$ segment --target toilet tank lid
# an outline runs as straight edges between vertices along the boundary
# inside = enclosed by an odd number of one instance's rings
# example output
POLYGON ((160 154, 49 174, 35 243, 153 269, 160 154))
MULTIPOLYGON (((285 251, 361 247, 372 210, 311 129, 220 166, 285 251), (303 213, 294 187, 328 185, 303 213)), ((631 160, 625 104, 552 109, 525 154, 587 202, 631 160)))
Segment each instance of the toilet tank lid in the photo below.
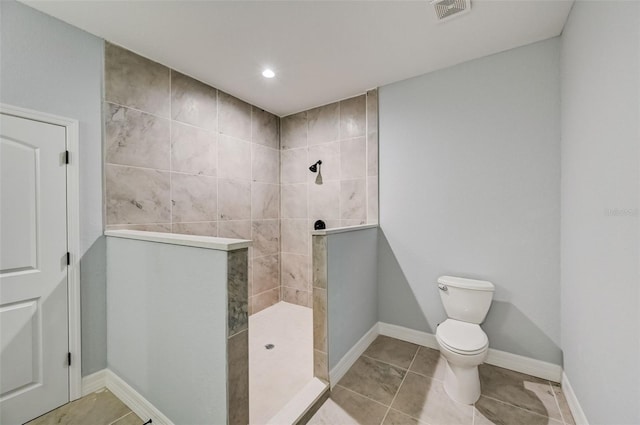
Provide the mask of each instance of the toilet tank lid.
POLYGON ((495 291, 495 286, 491 282, 487 281, 471 279, 449 276, 442 276, 438 278, 438 283, 450 286, 459 288, 475 290, 484 291, 495 291))

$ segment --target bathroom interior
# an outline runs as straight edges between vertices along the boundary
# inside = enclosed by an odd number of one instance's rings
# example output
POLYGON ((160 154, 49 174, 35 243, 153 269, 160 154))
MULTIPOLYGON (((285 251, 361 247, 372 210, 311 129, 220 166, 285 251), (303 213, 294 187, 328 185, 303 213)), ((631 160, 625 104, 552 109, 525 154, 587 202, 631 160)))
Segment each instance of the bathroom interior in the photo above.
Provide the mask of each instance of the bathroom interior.
POLYGON ((8 0, 0 2, 0 89, 2 160, 1 342, 0 422, 8 424, 343 424, 640 424, 640 24, 640 1, 513 1, 449 0, 398 2, 95 2, 8 0), (27 157, 15 146, 40 146, 23 124, 63 126, 66 155, 60 189, 65 247, 64 279, 39 296, 16 289, 47 264, 49 202, 44 163, 48 150, 27 157), (65 364, 43 360, 62 345, 65 364), (19 177, 33 166, 35 180, 19 177), (33 225, 33 237, 22 236, 33 225))

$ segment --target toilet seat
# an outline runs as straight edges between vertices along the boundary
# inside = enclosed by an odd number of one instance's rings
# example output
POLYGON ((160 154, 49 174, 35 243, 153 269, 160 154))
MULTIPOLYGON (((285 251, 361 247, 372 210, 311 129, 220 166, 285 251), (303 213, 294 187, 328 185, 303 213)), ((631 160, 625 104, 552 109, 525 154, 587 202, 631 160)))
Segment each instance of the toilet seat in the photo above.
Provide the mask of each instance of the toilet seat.
POLYGON ((487 349, 488 345, 488 338, 479 325, 460 321, 453 319, 447 319, 437 327, 436 333, 436 337, 438 341, 443 347, 448 349, 453 352, 463 355, 475 355, 481 353, 487 349))

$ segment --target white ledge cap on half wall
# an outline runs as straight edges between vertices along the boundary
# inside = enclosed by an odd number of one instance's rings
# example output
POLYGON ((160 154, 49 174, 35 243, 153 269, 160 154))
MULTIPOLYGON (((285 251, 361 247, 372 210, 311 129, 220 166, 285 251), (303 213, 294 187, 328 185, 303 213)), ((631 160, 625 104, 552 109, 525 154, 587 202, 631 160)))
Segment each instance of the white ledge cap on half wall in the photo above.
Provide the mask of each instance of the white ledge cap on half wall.
POLYGON ((320 236, 341 233, 356 231, 368 229, 377 228, 379 224, 363 224, 365 225, 360 225, 344 227, 332 228, 329 229, 315 230, 310 233, 315 236, 320 236))
POLYGON ((253 242, 249 240, 233 239, 215 237, 167 233, 130 230, 109 230, 104 232, 105 236, 169 244, 187 246, 224 251, 232 251, 250 247, 253 242))

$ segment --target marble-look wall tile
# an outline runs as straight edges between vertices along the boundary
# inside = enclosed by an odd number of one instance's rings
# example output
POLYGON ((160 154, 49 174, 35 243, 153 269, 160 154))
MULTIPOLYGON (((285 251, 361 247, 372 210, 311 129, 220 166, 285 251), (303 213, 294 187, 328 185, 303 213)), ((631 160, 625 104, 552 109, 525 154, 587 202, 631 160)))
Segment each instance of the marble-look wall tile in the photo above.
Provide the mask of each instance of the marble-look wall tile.
POLYGON ((279 118, 272 114, 257 107, 253 107, 252 112, 252 142, 255 143, 266 146, 273 149, 279 149, 279 118))
POLYGON ((297 218, 302 219, 307 218, 308 214, 307 189, 307 184, 294 184, 290 185, 281 185, 281 195, 282 199, 281 202, 282 206, 281 213, 281 218, 297 218))
POLYGON ((366 224, 366 219, 341 219, 338 227, 349 227, 361 225, 366 224))
POLYGON ((248 249, 239 249, 241 250, 229 251, 227 255, 227 290, 228 306, 227 311, 228 315, 227 322, 229 336, 233 335, 248 328, 248 249))
POLYGON ((369 133, 367 137, 367 176, 374 176, 378 175, 379 150, 378 137, 378 132, 373 131, 369 133))
POLYGON ((315 235, 317 236, 312 236, 312 244, 313 248, 312 257, 312 286, 323 289, 327 289, 327 240, 326 236, 315 235))
POLYGON ((204 222, 182 223, 173 223, 171 226, 171 232, 175 233, 191 235, 210 236, 214 237, 218 236, 218 223, 214 221, 209 222, 204 222))
POLYGON ((256 295, 271 289, 278 288, 280 284, 280 276, 279 269, 280 271, 279 256, 277 255, 272 255, 254 258, 252 262, 255 279, 252 290, 252 295, 256 295))
POLYGON ((366 134, 366 96, 364 95, 359 96, 344 100, 340 102, 340 135, 341 139, 344 139, 363 136, 366 134))
POLYGON ((378 89, 370 90, 366 93, 367 100, 367 132, 378 132, 378 89))
POLYGON ((251 180, 251 143, 221 135, 218 136, 218 177, 227 179, 242 180, 248 181, 251 180))
POLYGON ((367 223, 371 224, 378 223, 379 218, 379 208, 378 185, 378 176, 372 176, 367 178, 367 223))
POLYGON ((212 132, 176 122, 173 122, 171 132, 171 163, 172 171, 176 171, 186 173, 212 176, 216 177, 217 161, 217 151, 216 134, 212 132))
POLYGON ((251 218, 251 183, 247 181, 223 179, 218 179, 218 208, 220 220, 242 220, 251 218))
POLYGON ((295 288, 283 287, 282 290, 283 301, 294 304, 306 307, 309 307, 309 296, 310 292, 302 290, 295 288))
POLYGON ((306 291, 310 291, 311 289, 309 282, 309 256, 296 254, 284 253, 282 255, 282 278, 281 276, 282 285, 288 287, 306 291))
POLYGON ((355 180, 347 180, 341 181, 340 197, 341 207, 341 219, 362 220, 366 220, 366 179, 357 179, 355 180))
POLYGON ((127 50, 109 43, 105 43, 105 99, 110 102, 134 108, 166 118, 170 117, 170 72, 168 68, 150 60, 135 54, 127 50))
POLYGON ((258 182, 277 184, 279 180, 280 169, 279 164, 279 151, 271 148, 253 143, 251 147, 252 151, 251 157, 252 165, 252 180, 258 182))
POLYGON ((308 168, 311 164, 309 163, 306 148, 301 148, 299 149, 293 149, 281 151, 281 183, 284 184, 303 183, 307 181, 307 174, 310 173, 308 168))
POLYGON ((280 244, 280 228, 278 220, 253 220, 252 226, 253 253, 254 257, 258 257, 276 254, 279 252, 280 244))
MULTIPOLYGON (((335 180, 340 180, 341 176, 340 142, 336 141, 319 145, 309 146, 308 151, 309 165, 321 159, 322 163, 319 168, 322 175, 323 182, 335 180)), ((308 173, 308 182, 315 184, 317 173, 308 173)))
POLYGON ((106 179, 106 224, 132 224, 165 223, 170 222, 170 177, 168 172, 107 164, 105 168, 106 179))
POLYGON ((217 90, 197 80, 175 71, 171 71, 171 115, 172 119, 186 123, 212 131, 217 131, 217 90))
POLYGON ((135 224, 113 225, 106 225, 105 227, 107 231, 112 230, 132 230, 152 232, 168 233, 172 233, 172 227, 170 223, 160 223, 158 224, 135 224))
POLYGON ((169 170, 169 151, 170 125, 169 120, 114 104, 105 103, 105 134, 106 162, 116 164, 158 169, 169 170))
POLYGON ((301 112, 296 114, 285 117, 281 119, 281 145, 283 150, 288 149, 307 147, 307 112, 301 112))
POLYGON ((306 255, 308 252, 308 247, 309 233, 307 229, 307 220, 287 219, 283 219, 281 228, 282 244, 282 253, 292 253, 306 255))
MULTIPOLYGON (((252 249, 250 246, 248 249, 248 259, 249 257, 248 266, 248 296, 251 297, 253 293, 253 270, 254 260, 252 256, 252 249)), ((251 302, 252 301, 248 300, 248 308, 249 314, 251 314, 250 309, 251 302)))
POLYGON ((218 118, 219 126, 219 132, 228 136, 250 142, 252 129, 251 122, 251 105, 224 92, 218 90, 219 110, 219 114, 218 118))
POLYGON ((274 184, 252 183, 251 199, 251 210, 253 219, 278 219, 280 216, 279 212, 280 200, 280 185, 274 184))
POLYGON ((366 162, 367 158, 366 145, 366 137, 359 137, 352 139, 341 141, 340 152, 341 176, 341 180, 349 179, 362 178, 366 176, 367 168, 366 162))
POLYGON ((327 291, 323 289, 313 287, 313 331, 314 349, 327 353, 327 291))
POLYGON ((249 364, 248 331, 244 331, 229 338, 227 342, 227 362, 228 378, 227 382, 228 404, 228 425, 247 425, 249 422, 249 364))
POLYGON ((307 111, 308 135, 308 145, 320 144, 338 140, 340 136, 340 103, 338 102, 315 108, 307 111))
POLYGON ((251 220, 234 220, 232 221, 222 221, 218 222, 218 237, 236 239, 252 240, 251 224, 251 220))
POLYGON ((280 288, 274 288, 276 289, 269 290, 253 297, 252 298, 252 314, 257 313, 277 303, 280 299, 280 288))
POLYGON ((216 179, 208 176, 191 175, 178 173, 171 173, 171 191, 172 213, 172 222, 190 222, 213 221, 217 220, 217 196, 216 179))
POLYGON ((327 353, 314 349, 314 377, 324 380, 328 382, 329 380, 328 362, 327 353))
POLYGON ((309 218, 313 221, 320 219, 325 220, 336 219, 340 219, 340 181, 328 181, 320 185, 310 184, 309 189, 309 218))

